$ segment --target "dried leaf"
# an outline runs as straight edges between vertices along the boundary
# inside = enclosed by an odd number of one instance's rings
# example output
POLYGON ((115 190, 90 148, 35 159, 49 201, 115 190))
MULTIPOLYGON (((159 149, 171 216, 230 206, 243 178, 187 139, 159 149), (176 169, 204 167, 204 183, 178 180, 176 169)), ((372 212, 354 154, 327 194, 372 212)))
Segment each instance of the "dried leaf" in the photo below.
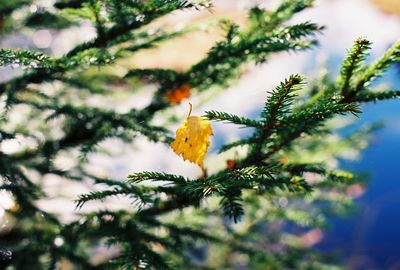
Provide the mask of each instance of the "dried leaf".
POLYGON ((228 169, 235 169, 236 165, 236 164, 235 160, 231 159, 228 159, 226 162, 226 164, 228 169))
POLYGON ((170 103, 173 104, 173 105, 178 104, 184 99, 188 98, 190 96, 191 90, 190 86, 186 84, 185 84, 181 86, 180 87, 166 93, 165 96, 170 103))
POLYGON ((182 125, 177 129, 176 134, 176 138, 171 144, 172 148, 176 154, 182 156, 183 159, 195 163, 203 169, 203 161, 210 143, 209 137, 213 134, 210 123, 207 119, 197 116, 188 116, 182 125))

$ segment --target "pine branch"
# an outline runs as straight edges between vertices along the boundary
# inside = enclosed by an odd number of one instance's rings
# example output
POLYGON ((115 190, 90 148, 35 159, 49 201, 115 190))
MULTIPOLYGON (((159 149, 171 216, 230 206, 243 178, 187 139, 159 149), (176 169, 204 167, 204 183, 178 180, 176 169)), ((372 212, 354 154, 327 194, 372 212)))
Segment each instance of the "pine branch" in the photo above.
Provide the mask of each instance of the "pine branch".
POLYGON ((273 30, 278 26, 282 24, 286 21, 293 17, 293 15, 313 5, 314 0, 285 0, 280 3, 276 10, 272 12, 268 12, 257 7, 250 10, 249 18, 251 23, 252 23, 251 28, 253 30, 250 34, 257 32, 267 32, 273 30))
POLYGON ((68 52, 67 56, 73 56, 82 51, 92 48, 107 47, 110 42, 111 41, 135 29, 142 27, 147 24, 156 19, 175 10, 191 8, 195 6, 189 2, 178 0, 169 0, 161 2, 158 0, 152 0, 147 3, 143 8, 143 13, 139 14, 135 14, 135 18, 125 18, 128 20, 123 24, 118 24, 104 31, 103 35, 98 37, 92 41, 80 45, 68 52))
POLYGON ((340 182, 347 182, 347 183, 354 180, 354 175, 348 172, 339 170, 326 169, 324 165, 322 164, 286 164, 283 168, 293 174, 302 174, 306 172, 310 172, 325 176, 325 181, 340 182))
MULTIPOLYGON (((104 48, 110 45, 115 45, 114 39, 115 40, 135 29, 137 29, 149 23, 155 19, 168 13, 178 9, 192 8, 196 5, 194 5, 185 1, 175 0, 171 0, 161 3, 157 0, 153 0, 146 4, 146 10, 142 15, 145 20, 136 20, 137 16, 130 22, 126 22, 121 25, 116 25, 104 31, 103 35, 96 38, 93 41, 78 45, 64 56, 57 61, 61 62, 51 70, 47 69, 29 73, 21 77, 12 80, 6 83, 0 84, 0 93, 4 92, 6 89, 13 88, 13 91, 17 91, 30 83, 40 83, 46 81, 57 79, 64 72, 79 65, 79 62, 68 60, 74 56, 76 60, 80 59, 84 56, 86 56, 90 63, 93 55, 87 55, 86 51, 92 49, 91 52, 96 51, 97 48, 104 48), (68 66, 63 66, 62 63, 68 63, 68 66)), ((98 59, 102 59, 101 55, 105 55, 103 50, 103 54, 98 54, 98 59)), ((107 60, 100 63, 109 63, 109 61, 107 60)))
POLYGON ((336 98, 330 98, 321 100, 312 107, 297 112, 282 119, 282 123, 286 124, 278 129, 279 136, 276 140, 276 144, 272 145, 265 155, 261 155, 263 159, 268 157, 277 151, 290 145, 292 142, 303 134, 310 134, 315 133, 320 126, 327 120, 337 115, 343 115, 349 113, 356 115, 361 112, 359 106, 354 103, 340 103, 341 100, 336 98))
POLYGON ((187 72, 187 77, 192 78, 188 83, 193 86, 201 89, 205 89, 213 85, 221 84, 236 74, 236 69, 244 63, 251 60, 259 62, 265 61, 270 54, 274 52, 293 50, 301 50, 309 48, 316 44, 314 41, 302 40, 297 40, 314 34, 317 31, 322 29, 315 24, 309 23, 305 23, 282 28, 272 33, 248 39, 245 35, 245 33, 241 33, 236 30, 229 34, 229 40, 219 43, 209 51, 207 57, 195 65, 187 72), (208 80, 202 80, 205 76, 208 80))
POLYGON ((271 165, 273 166, 252 166, 239 169, 237 169, 232 172, 227 173, 228 177, 230 177, 234 179, 239 180, 249 181, 255 178, 262 176, 269 178, 271 181, 274 178, 272 174, 275 172, 274 169, 275 166, 271 165))
POLYGON ((242 117, 235 115, 223 112, 213 111, 206 111, 204 116, 210 120, 219 121, 226 121, 230 122, 234 124, 241 125, 248 127, 262 128, 264 127, 262 122, 244 117, 242 117))
POLYGON ((314 4, 314 0, 284 0, 276 10, 275 12, 270 14, 267 22, 273 24, 271 25, 276 25, 288 20, 289 19, 295 14, 305 9, 310 7, 314 4))
POLYGON ((353 75, 356 71, 360 69, 362 63, 368 55, 368 51, 371 47, 371 42, 363 38, 358 38, 355 42, 352 48, 349 52, 342 65, 340 72, 340 76, 338 80, 338 87, 341 88, 342 94, 345 97, 350 94, 349 91, 350 91, 349 86, 350 88, 350 81, 353 75))
POLYGON ((388 67, 397 62, 400 62, 400 41, 398 41, 388 50, 386 52, 379 60, 372 65, 367 68, 358 78, 355 83, 355 91, 358 91, 364 88, 368 87, 369 84, 378 78, 381 77, 388 67))
MULTIPOLYGON (((323 29, 312 23, 307 22, 291 26, 278 28, 277 30, 267 34, 264 33, 252 36, 253 30, 250 28, 244 31, 239 31, 239 27, 232 23, 226 23, 226 40, 219 42, 213 47, 210 50, 205 58, 193 66, 186 72, 177 78, 177 81, 163 86, 159 89, 160 93, 170 90, 171 87, 176 87, 183 84, 187 84, 199 91, 206 90, 213 86, 227 86, 233 77, 239 77, 240 69, 246 63, 254 61, 257 63, 265 62, 271 53, 286 51, 296 51, 308 49, 317 44, 316 40, 308 38, 323 29)), ((160 95, 156 95, 151 104, 144 109, 138 117, 139 120, 145 120, 152 116, 155 112, 165 108, 170 104, 160 101, 160 95)))
POLYGON ((122 266, 122 269, 132 269, 140 267, 143 268, 143 267, 147 268, 152 265, 156 269, 160 269, 171 270, 173 269, 165 260, 162 256, 146 246, 141 245, 140 253, 137 252, 128 252, 119 258, 119 260, 114 260, 112 265, 114 269, 118 266, 122 266), (142 256, 135 255, 137 254, 141 254, 142 256))
POLYGON ((68 116, 70 121, 68 122, 69 126, 64 137, 57 142, 51 141, 46 142, 41 150, 46 149, 48 150, 53 149, 53 145, 57 145, 58 149, 63 149, 69 147, 73 147, 78 144, 82 144, 87 153, 97 144, 101 141, 107 138, 121 136, 120 129, 122 127, 126 130, 131 130, 139 133, 154 141, 162 141, 169 142, 173 140, 168 135, 166 129, 161 127, 151 126, 144 123, 139 123, 132 117, 131 113, 123 114, 118 114, 113 111, 109 111, 96 108, 92 108, 80 107, 69 104, 62 105, 57 103, 53 100, 47 100, 47 104, 29 99, 16 101, 33 106, 41 110, 47 109, 54 111, 47 119, 53 119, 61 115, 68 116), (83 126, 81 122, 87 123, 83 126), (86 140, 83 144, 82 140, 86 140))
POLYGON ((219 149, 219 153, 225 152, 233 148, 240 146, 250 145, 257 142, 256 141, 254 138, 249 138, 247 139, 243 139, 230 143, 224 145, 219 149))
POLYGON ((135 173, 128 176, 129 182, 136 183, 148 180, 172 182, 177 184, 184 185, 190 180, 182 176, 175 175, 163 173, 153 172, 138 172, 140 173, 135 173))
POLYGON ((324 100, 316 104, 311 108, 302 111, 298 111, 295 113, 285 118, 283 121, 287 123, 295 125, 296 123, 300 123, 302 125, 313 125, 318 126, 318 122, 319 123, 336 115, 342 115, 348 113, 350 113, 356 116, 361 112, 359 106, 355 103, 338 103, 338 99, 334 98, 330 99, 324 100))
POLYGON ((282 35, 286 34, 286 37, 293 40, 297 40, 309 36, 313 36, 316 34, 321 32, 324 28, 323 26, 320 26, 317 24, 308 21, 302 23, 291 25, 282 29, 281 31, 278 31, 279 36, 284 36, 282 35))
POLYGON ((223 241, 221 239, 215 236, 207 234, 202 231, 189 227, 182 225, 178 225, 171 223, 167 223, 154 219, 145 219, 143 218, 140 220, 147 224, 150 224, 157 227, 163 227, 168 229, 172 232, 174 236, 180 237, 184 236, 188 236, 192 237, 197 240, 219 242, 223 241))
POLYGON ((354 101, 359 102, 371 102, 371 101, 375 102, 379 100, 385 100, 399 98, 400 96, 400 91, 398 90, 389 90, 385 91, 378 92, 366 91, 362 91, 353 98, 354 101))
MULTIPOLYGON (((354 103, 346 103, 344 104, 335 102, 335 100, 331 99, 324 102, 321 102, 308 110, 298 112, 286 118, 284 121, 292 125, 297 125, 294 123, 299 123, 301 127, 298 129, 308 133, 312 132, 311 129, 319 126, 319 124, 332 117, 338 115, 342 115, 350 113, 357 116, 361 111, 358 105, 354 103)), ((297 129, 298 127, 294 128, 297 129)))
POLYGON ((271 129, 279 125, 285 115, 288 114, 296 96, 295 92, 299 90, 304 83, 304 78, 299 75, 292 75, 278 86, 278 87, 274 89, 268 98, 264 106, 261 116, 265 123, 266 129, 265 133, 271 132, 271 129))
POLYGON ((173 70, 165 69, 133 69, 135 70, 130 70, 125 76, 125 78, 135 77, 139 78, 146 79, 152 82, 156 82, 160 83, 164 85, 171 85, 176 82, 180 80, 181 74, 173 70))
MULTIPOLYGON (((177 31, 167 32, 159 31, 153 34, 149 34, 149 32, 147 31, 137 36, 136 39, 142 39, 146 38, 145 40, 138 44, 134 44, 123 49, 126 51, 133 52, 134 52, 138 51, 142 49, 148 49, 156 47, 160 42, 166 41, 183 35, 192 32, 196 30, 200 27, 185 27, 184 29, 177 31)), ((133 37, 129 39, 133 40, 135 38, 133 37)))
POLYGON ((110 64, 118 56, 114 54, 110 54, 103 50, 95 48, 81 52, 74 56, 57 58, 57 59, 46 60, 46 65, 39 69, 35 69, 22 76, 13 79, 7 82, 0 84, 0 94, 7 92, 10 96, 15 95, 18 91, 22 91, 31 83, 41 83, 63 78, 63 74, 79 67, 86 67, 94 65, 101 65, 110 64))
POLYGON ((134 186, 129 186, 129 187, 125 185, 124 187, 116 187, 112 189, 108 190, 100 191, 96 191, 85 194, 79 195, 77 200, 75 200, 76 206, 79 210, 86 202, 96 200, 103 200, 109 197, 123 195, 127 195, 139 201, 140 205, 144 205, 151 202, 151 197, 147 194, 148 192, 155 189, 149 188, 141 188, 134 186))
POLYGON ((17 51, 8 49, 0 49, 0 66, 15 65, 21 66, 26 66, 30 68, 48 68, 52 66, 53 59, 40 53, 29 51, 21 50, 17 51))
POLYGON ((220 200, 220 204, 222 208, 225 215, 232 219, 233 219, 234 223, 237 223, 244 214, 244 208, 243 210, 241 195, 242 197, 241 190, 239 189, 226 189, 223 191, 226 191, 221 194, 222 195, 222 199, 220 200))

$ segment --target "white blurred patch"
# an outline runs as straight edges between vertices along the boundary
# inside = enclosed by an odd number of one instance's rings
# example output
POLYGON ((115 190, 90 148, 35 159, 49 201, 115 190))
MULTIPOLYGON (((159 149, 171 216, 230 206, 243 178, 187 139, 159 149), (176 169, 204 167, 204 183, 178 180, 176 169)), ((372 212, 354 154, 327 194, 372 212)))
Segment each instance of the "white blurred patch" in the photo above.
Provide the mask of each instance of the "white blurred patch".
POLYGON ((373 42, 372 51, 373 54, 379 54, 386 50, 388 46, 400 37, 400 21, 398 17, 394 16, 389 16, 381 12, 366 0, 318 0, 315 8, 306 10, 297 16, 296 20, 310 20, 326 26, 322 36, 319 38, 322 51, 329 55, 344 55, 347 49, 352 46, 354 40, 360 36, 365 37, 373 42))
POLYGON ((33 36, 33 42, 36 46, 38 48, 46 48, 50 47, 51 43, 53 39, 51 32, 48 30, 37 30, 33 36))
POLYGON ((12 197, 9 192, 3 190, 1 191, 0 192, 0 208, 8 210, 14 206, 14 202, 12 198, 12 197))

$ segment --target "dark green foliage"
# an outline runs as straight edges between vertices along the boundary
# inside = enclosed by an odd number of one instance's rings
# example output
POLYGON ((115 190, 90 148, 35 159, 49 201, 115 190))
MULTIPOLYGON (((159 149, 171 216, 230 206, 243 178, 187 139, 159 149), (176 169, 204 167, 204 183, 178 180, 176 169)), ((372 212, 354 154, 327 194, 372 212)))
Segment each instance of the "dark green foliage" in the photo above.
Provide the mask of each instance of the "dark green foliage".
POLYGON ((0 65, 3 66, 11 65, 12 64, 18 66, 22 65, 23 66, 27 66, 30 68, 49 68, 52 64, 51 58, 44 55, 40 53, 36 53, 31 51, 16 51, 8 49, 0 49, 0 65))
POLYGON ((8 1, 2 1, 0 4, 0 15, 8 15, 13 11, 21 7, 22 6, 30 4, 33 1, 31 0, 10 0, 8 1))
POLYGON ((242 125, 248 127, 261 127, 264 125, 260 122, 255 120, 249 119, 245 117, 241 117, 234 115, 222 112, 212 111, 207 111, 209 112, 205 112, 205 115, 208 119, 216 121, 227 121, 238 125, 242 125))
POLYGON ((69 8, 80 8, 84 2, 86 0, 58 0, 60 1, 56 1, 55 6, 54 4, 55 7, 60 9, 69 8))
MULTIPOLYGON (((338 85, 342 90, 342 94, 346 101, 357 99, 357 95, 367 96, 371 94, 368 90, 368 87, 371 83, 382 75, 388 67, 399 61, 400 57, 400 43, 398 42, 393 45, 380 59, 373 64, 368 66, 362 65, 364 61, 371 43, 365 39, 359 38, 355 43, 347 58, 346 58, 342 67, 341 74, 338 85)), ((388 99, 394 96, 387 95, 388 99)), ((384 99, 382 94, 380 99, 384 99)))
POLYGON ((68 19, 46 11, 37 11, 27 18, 25 23, 27 26, 41 28, 49 28, 60 29, 68 27, 74 24, 68 20, 68 19))
POLYGON ((273 129, 282 124, 283 120, 283 117, 290 113, 290 108, 296 97, 295 92, 300 89, 303 79, 300 75, 293 75, 288 79, 281 83, 277 88, 273 90, 265 105, 261 115, 264 120, 265 126, 267 130, 266 134, 267 133, 271 133, 273 129))
POLYGON ((347 95, 349 91, 350 81, 352 74, 356 71, 360 69, 362 63, 368 55, 366 51, 370 49, 371 43, 367 40, 359 37, 356 41, 353 47, 349 52, 343 64, 340 72, 340 76, 338 84, 342 89, 343 93, 347 95))
POLYGON ((369 84, 381 76, 382 76, 386 69, 395 63, 400 61, 400 42, 396 42, 380 59, 370 66, 366 68, 364 72, 361 73, 355 84, 356 90, 361 90, 369 86, 369 84))
POLYGON ((39 7, 38 12, 29 14, 14 24, 11 12, 25 8, 31 1, 14 1, 0 2, 0 29, 4 18, 8 23, 4 33, 41 27, 59 29, 77 25, 88 19, 98 33, 92 40, 77 45, 60 57, 53 57, 34 51, 0 49, 0 66, 11 66, 21 68, 17 76, 0 84, 4 109, 0 121, 0 143, 22 138, 32 142, 15 153, 0 153, 0 189, 12 195, 16 207, 7 210, 7 216, 16 221, 7 230, 0 230, 0 247, 12 252, 11 258, 0 258, 0 268, 9 270, 42 269, 58 269, 60 263, 67 261, 76 269, 235 269, 239 263, 234 259, 246 255, 248 268, 257 269, 331 269, 325 256, 312 252, 297 243, 297 236, 285 231, 271 232, 264 228, 285 221, 307 229, 325 226, 325 213, 343 214, 352 204, 344 191, 350 184, 363 184, 357 176, 331 167, 329 161, 340 157, 340 150, 363 149, 369 131, 360 131, 343 138, 328 137, 338 131, 328 122, 340 115, 360 115, 359 103, 399 97, 399 91, 375 91, 368 86, 392 64, 399 61, 400 47, 398 42, 381 58, 371 65, 363 64, 371 44, 365 39, 358 39, 344 60, 338 81, 324 75, 308 86, 302 76, 292 75, 267 94, 264 107, 259 117, 254 119, 211 110, 204 115, 212 121, 227 121, 238 126, 252 128, 249 136, 221 146, 219 150, 230 157, 231 165, 192 179, 183 176, 161 172, 138 172, 130 174, 127 181, 96 174, 90 171, 90 155, 115 150, 102 148, 102 143, 109 138, 130 143, 140 136, 156 143, 170 144, 173 135, 168 128, 154 124, 155 115, 173 106, 165 97, 166 92, 188 84, 192 95, 228 86, 253 64, 265 62, 274 52, 310 50, 317 42, 314 36, 324 28, 310 22, 286 24, 296 13, 313 5, 313 0, 284 0, 275 10, 267 11, 257 7, 250 9, 246 28, 226 20, 219 22, 225 33, 224 38, 213 46, 205 57, 184 71, 156 68, 123 68, 120 61, 148 48, 154 48, 163 42, 199 29, 191 26, 178 31, 159 29, 155 31, 150 26, 156 19, 179 10, 210 8, 210 1, 156 0, 143 1, 133 0, 60 0, 52 7, 39 7), (91 191, 74 198, 78 212, 91 201, 128 198, 132 203, 127 210, 98 210, 82 214, 69 221, 41 209, 37 203, 50 197, 43 188, 43 178, 50 175, 72 182, 95 185, 91 191), (157 89, 148 104, 138 109, 130 103, 124 111, 115 106, 116 95, 122 95, 124 99, 136 101, 141 82, 156 85, 157 89), (70 168, 59 168, 56 159, 64 155, 71 156, 75 164, 70 168), (96 247, 109 248, 112 252, 98 261, 94 261, 96 247), (28 107, 21 123, 12 123, 12 113, 28 107), (196 261, 195 254, 206 249, 211 259, 196 261), (282 245, 282 252, 275 252, 271 247, 277 244, 282 245), (89 97, 101 100, 95 107, 89 97))
POLYGON ((396 91, 395 90, 391 91, 373 92, 369 91, 365 93, 361 93, 357 95, 357 101, 362 102, 378 101, 379 100, 391 99, 400 97, 400 91, 396 91))

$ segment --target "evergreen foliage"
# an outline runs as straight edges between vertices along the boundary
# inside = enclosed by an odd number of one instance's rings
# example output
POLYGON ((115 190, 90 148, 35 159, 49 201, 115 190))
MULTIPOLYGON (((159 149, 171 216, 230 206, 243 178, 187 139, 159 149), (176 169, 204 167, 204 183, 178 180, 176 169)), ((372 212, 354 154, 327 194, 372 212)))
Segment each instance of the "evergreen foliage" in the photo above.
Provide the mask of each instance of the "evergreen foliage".
POLYGON ((88 19, 96 30, 96 35, 92 40, 77 45, 60 57, 48 56, 43 52, 23 50, 0 49, 0 66, 12 66, 20 72, 13 78, 0 83, 3 110, 0 122, 0 139, 3 144, 17 138, 27 143, 19 151, 12 153, 0 152, 0 189, 12 195, 15 206, 7 211, 7 217, 15 221, 9 228, 0 231, 0 268, 5 269, 59 269, 62 265, 71 269, 229 269, 244 263, 250 269, 336 269, 327 257, 303 246, 296 235, 287 231, 273 232, 268 224, 284 221, 303 228, 318 228, 326 226, 326 215, 343 214, 353 205, 345 192, 348 186, 363 183, 359 176, 335 168, 330 161, 340 157, 342 151, 364 148, 370 130, 360 130, 346 137, 337 136, 337 128, 333 123, 338 115, 360 115, 360 103, 400 97, 400 90, 375 91, 370 85, 400 58, 400 42, 395 43, 381 58, 371 65, 364 63, 372 43, 363 38, 357 39, 344 60, 338 80, 326 76, 308 84, 301 75, 292 75, 267 94, 265 105, 257 120, 225 112, 209 111, 203 115, 212 121, 225 121, 239 126, 252 128, 251 136, 220 146, 220 152, 239 152, 232 161, 232 165, 196 179, 160 172, 134 172, 125 179, 113 179, 90 172, 88 153, 101 152, 101 142, 113 137, 131 144, 139 135, 157 143, 171 143, 173 134, 166 128, 152 123, 154 115, 173 106, 164 95, 183 85, 190 86, 192 95, 228 86, 253 64, 265 63, 273 53, 310 49, 317 44, 315 37, 324 28, 311 22, 292 24, 287 23, 296 13, 312 6, 312 0, 284 0, 273 12, 257 8, 249 10, 245 28, 226 20, 219 22, 226 35, 211 48, 205 57, 185 71, 137 68, 128 70, 123 74, 115 72, 120 60, 199 28, 191 26, 175 32, 167 29, 153 31, 151 24, 160 17, 181 10, 211 8, 211 1, 159 0, 59 0, 51 7, 39 7, 37 14, 26 11, 32 0, 14 0, 0 2, 0 34, 46 26, 56 29, 70 28, 88 19), (95 184, 104 188, 79 196, 75 202, 78 209, 84 208, 87 203, 112 197, 129 198, 132 204, 129 210, 98 210, 78 215, 74 220, 66 222, 56 215, 42 210, 37 203, 49 196, 42 186, 43 177, 52 174, 71 181, 95 184), (109 104, 94 106, 87 99, 92 96, 110 99, 123 85, 125 90, 135 92, 135 84, 151 82, 159 87, 148 105, 140 109, 132 107, 123 112, 109 104), (56 159, 66 153, 74 157, 74 167, 65 170, 57 166, 56 159), (98 261, 92 260, 98 246, 116 250, 98 261), (25 109, 21 122, 13 122, 10 116, 16 111, 25 109), (25 18, 14 22, 13 12, 19 12, 25 18), (200 252, 209 252, 206 259, 195 259, 200 252))

